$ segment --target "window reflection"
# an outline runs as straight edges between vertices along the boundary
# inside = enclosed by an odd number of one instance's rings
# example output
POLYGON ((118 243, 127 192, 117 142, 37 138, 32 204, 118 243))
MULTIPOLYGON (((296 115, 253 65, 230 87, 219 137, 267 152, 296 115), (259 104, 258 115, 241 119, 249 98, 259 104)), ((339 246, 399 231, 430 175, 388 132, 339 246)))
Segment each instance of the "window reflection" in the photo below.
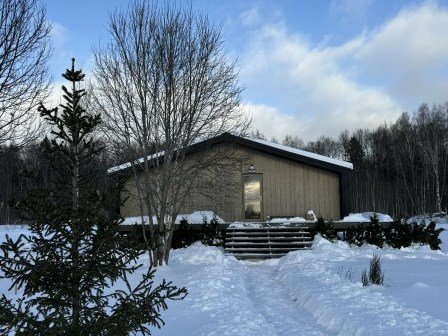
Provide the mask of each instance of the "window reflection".
POLYGON ((261 174, 252 174, 248 175, 243 175, 244 181, 244 203, 245 219, 261 219, 261 174))

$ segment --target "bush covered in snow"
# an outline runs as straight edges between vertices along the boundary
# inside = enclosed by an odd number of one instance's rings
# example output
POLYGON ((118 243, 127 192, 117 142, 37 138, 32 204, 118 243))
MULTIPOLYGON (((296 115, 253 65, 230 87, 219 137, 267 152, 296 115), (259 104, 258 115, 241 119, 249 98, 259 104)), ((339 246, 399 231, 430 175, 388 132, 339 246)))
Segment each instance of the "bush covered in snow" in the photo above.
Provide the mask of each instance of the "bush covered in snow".
MULTIPOLYGON (((441 242, 439 237, 444 228, 436 228, 436 223, 432 220, 426 225, 424 221, 420 224, 399 219, 392 222, 388 229, 381 226, 379 219, 385 216, 379 217, 374 213, 370 218, 370 223, 356 227, 351 227, 345 230, 345 235, 344 239, 350 244, 358 246, 365 244, 370 244, 382 247, 386 244, 389 246, 396 248, 408 247, 415 244, 429 245, 432 250, 439 250, 441 242)), ((326 238, 331 240, 330 226, 326 222, 316 225, 316 231, 326 238)))
POLYGON ((219 227, 220 221, 218 217, 214 217, 209 220, 204 217, 203 219, 203 223, 200 227, 200 229, 194 229, 190 227, 187 219, 183 218, 180 222, 178 228, 174 231, 172 244, 173 248, 183 248, 189 246, 195 242, 200 241, 202 244, 212 246, 223 246, 224 242, 224 234, 223 230, 219 227))
POLYGON ((364 244, 368 244, 375 245, 379 247, 383 247, 386 239, 386 229, 383 228, 379 222, 379 217, 374 213, 370 218, 370 223, 368 223, 364 226, 360 226, 356 228, 349 228, 346 232, 346 240, 351 244, 355 245, 360 246, 364 244))
POLYGON ((315 227, 315 232, 319 234, 323 237, 331 241, 337 239, 336 231, 335 231, 333 223, 330 221, 326 221, 321 217, 317 219, 315 227))
POLYGON ((180 221, 178 228, 174 231, 173 236, 172 247, 176 249, 177 248, 183 248, 189 246, 196 241, 199 240, 198 233, 192 228, 188 226, 188 220, 184 218, 180 221))
POLYGON ((204 223, 201 229, 201 241, 204 245, 215 246, 223 246, 224 240, 224 234, 220 228, 218 226, 219 222, 215 219, 217 218, 212 218, 208 224, 205 220, 204 223))
POLYGON ((441 228, 436 229, 436 226, 434 222, 430 222, 427 226, 423 223, 418 225, 416 222, 411 223, 407 223, 401 220, 395 220, 389 229, 385 230, 386 236, 386 242, 389 246, 397 248, 408 247, 412 244, 428 244, 432 250, 439 250, 441 242, 439 235, 445 229, 441 228))

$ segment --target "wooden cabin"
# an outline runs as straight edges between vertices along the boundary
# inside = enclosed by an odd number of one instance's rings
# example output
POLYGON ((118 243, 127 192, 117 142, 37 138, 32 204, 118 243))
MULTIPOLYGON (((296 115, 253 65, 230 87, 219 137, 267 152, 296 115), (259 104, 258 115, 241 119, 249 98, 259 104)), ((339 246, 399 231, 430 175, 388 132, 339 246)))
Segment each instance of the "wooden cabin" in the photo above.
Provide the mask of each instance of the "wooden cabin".
MULTIPOLYGON (((306 217, 308 211, 313 210, 315 214, 328 220, 338 220, 350 212, 349 197, 349 174, 353 168, 351 163, 263 140, 245 138, 225 133, 214 138, 190 146, 187 157, 192 162, 219 149, 231 147, 242 160, 232 166, 236 169, 222 183, 213 187, 213 181, 207 181, 212 187, 210 195, 205 195, 201 192, 193 190, 179 213, 186 214, 198 211, 213 211, 226 222, 246 221, 261 222, 277 217, 306 217), (232 184, 233 188, 225 188, 232 184)), ((122 217, 139 216, 138 200, 129 163, 108 169, 110 174, 120 174, 124 180, 121 198, 126 200, 119 210, 122 217)))

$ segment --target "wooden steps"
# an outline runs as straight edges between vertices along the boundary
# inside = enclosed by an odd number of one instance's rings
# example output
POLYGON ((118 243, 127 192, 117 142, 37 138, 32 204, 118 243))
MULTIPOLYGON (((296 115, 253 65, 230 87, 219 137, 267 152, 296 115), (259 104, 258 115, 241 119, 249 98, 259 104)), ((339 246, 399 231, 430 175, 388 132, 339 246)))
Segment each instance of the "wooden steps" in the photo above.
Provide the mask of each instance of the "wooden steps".
POLYGON ((236 257, 240 259, 258 259, 279 258, 285 255, 289 252, 308 248, 311 246, 313 238, 310 231, 307 227, 293 227, 271 226, 265 226, 263 227, 250 227, 234 228, 230 227, 226 229, 225 248, 225 253, 231 253, 236 257))

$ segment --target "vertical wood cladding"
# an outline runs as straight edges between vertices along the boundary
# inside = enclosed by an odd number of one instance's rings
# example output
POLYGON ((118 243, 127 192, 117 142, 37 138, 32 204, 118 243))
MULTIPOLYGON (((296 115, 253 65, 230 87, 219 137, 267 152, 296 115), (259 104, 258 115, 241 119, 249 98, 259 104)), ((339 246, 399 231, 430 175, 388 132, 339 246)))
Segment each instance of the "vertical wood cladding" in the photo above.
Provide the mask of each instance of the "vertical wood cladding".
MULTIPOLYGON (((327 219, 339 219, 341 215, 340 184, 340 174, 287 159, 282 158, 255 150, 241 147, 241 150, 249 152, 250 162, 241 164, 241 174, 230 176, 240 187, 227 190, 222 187, 209 193, 216 196, 212 198, 193 192, 182 209, 181 213, 190 213, 197 210, 213 210, 227 222, 244 221, 243 196, 243 186, 242 175, 248 173, 249 164, 253 164, 257 173, 263 174, 262 199, 262 221, 268 216, 272 217, 281 216, 298 216, 305 217, 308 210, 314 210, 317 216, 321 216, 327 219)), ((120 210, 123 217, 138 216, 139 208, 137 204, 135 188, 131 177, 125 184, 125 190, 121 197, 130 196, 120 210)))

